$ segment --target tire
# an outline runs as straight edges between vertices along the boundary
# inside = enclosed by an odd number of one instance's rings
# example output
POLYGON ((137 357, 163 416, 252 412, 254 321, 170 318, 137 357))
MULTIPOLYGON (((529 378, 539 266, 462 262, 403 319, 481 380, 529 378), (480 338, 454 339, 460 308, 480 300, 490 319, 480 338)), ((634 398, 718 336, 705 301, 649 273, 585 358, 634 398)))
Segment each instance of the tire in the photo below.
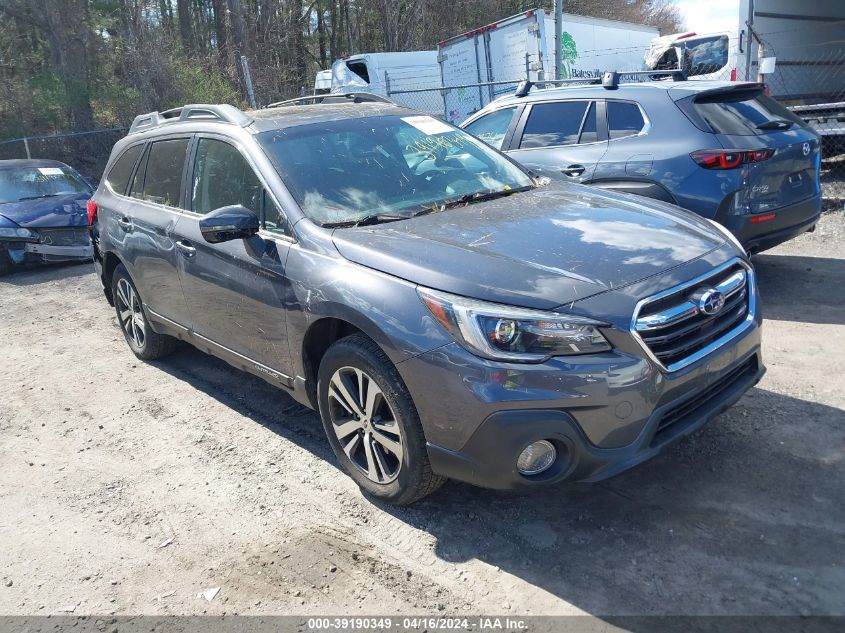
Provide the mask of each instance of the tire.
POLYGON ((177 342, 174 338, 154 332, 150 326, 143 308, 143 303, 137 290, 125 267, 121 264, 116 267, 113 274, 111 287, 118 323, 130 348, 137 358, 144 360, 154 360, 167 356, 175 349, 177 342))
POLYGON ((0 277, 3 277, 11 272, 12 264, 6 252, 0 252, 0 277))
POLYGON ((419 417, 410 395, 395 367, 380 348, 369 338, 360 333, 339 340, 328 349, 320 364, 317 389, 320 414, 329 443, 342 466, 365 493, 391 504, 408 505, 434 492, 447 480, 432 472, 426 448, 426 441, 419 417))

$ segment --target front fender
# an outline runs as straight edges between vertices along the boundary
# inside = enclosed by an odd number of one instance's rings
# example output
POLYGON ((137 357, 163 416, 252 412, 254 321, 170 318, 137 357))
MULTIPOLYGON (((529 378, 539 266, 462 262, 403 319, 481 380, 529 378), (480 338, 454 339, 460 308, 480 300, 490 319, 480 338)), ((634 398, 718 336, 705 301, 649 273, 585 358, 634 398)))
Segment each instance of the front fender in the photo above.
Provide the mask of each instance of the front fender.
MULTIPOLYGON (((331 256, 297 249, 291 250, 285 271, 291 281, 292 295, 288 311, 289 340, 295 345, 303 341, 310 327, 320 319, 333 318, 350 323, 375 341, 384 351, 394 364, 449 343, 452 339, 434 319, 417 294, 416 285, 402 279, 331 256)), ((291 349, 292 357, 301 359, 301 350, 291 349)))

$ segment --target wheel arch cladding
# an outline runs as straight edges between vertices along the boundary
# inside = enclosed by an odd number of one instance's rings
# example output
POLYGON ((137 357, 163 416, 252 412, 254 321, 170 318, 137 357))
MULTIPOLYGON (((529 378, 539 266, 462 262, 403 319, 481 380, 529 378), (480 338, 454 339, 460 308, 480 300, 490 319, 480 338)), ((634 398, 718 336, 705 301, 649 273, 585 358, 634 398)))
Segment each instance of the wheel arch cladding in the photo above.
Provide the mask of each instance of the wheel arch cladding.
POLYGON ((309 401, 314 409, 318 411, 317 388, 317 378, 321 361, 327 351, 336 341, 356 333, 371 337, 354 324, 347 320, 335 317, 322 317, 310 324, 302 339, 302 365, 307 387, 309 401))

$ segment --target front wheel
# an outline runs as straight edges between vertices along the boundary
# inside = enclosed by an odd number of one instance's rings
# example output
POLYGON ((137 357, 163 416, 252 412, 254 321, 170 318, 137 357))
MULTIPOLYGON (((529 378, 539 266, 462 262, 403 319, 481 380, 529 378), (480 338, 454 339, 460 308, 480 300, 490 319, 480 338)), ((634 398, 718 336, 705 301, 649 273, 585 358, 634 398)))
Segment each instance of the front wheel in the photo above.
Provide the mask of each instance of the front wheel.
POLYGON ((346 471, 364 491, 382 500, 399 505, 408 505, 435 491, 446 480, 432 472, 426 448, 426 443, 419 417, 410 395, 396 369, 380 348, 370 338, 357 334, 342 339, 331 346, 323 358, 319 369, 318 392, 320 415, 331 446, 346 471))
POLYGON ((172 352, 176 345, 176 340, 171 337, 159 334, 152 330, 145 315, 141 298, 124 265, 119 265, 114 271, 112 279, 112 295, 119 325, 130 348, 139 359, 146 360, 153 360, 164 357, 172 352))

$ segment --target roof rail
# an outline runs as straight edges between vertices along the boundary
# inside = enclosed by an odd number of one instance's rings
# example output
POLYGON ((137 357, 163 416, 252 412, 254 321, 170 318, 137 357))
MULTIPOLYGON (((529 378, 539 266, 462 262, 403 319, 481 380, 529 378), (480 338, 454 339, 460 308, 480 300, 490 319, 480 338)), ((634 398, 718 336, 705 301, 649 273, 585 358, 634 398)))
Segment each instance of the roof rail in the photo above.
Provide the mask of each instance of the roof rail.
POLYGON ((582 78, 559 80, 536 80, 538 81, 526 80, 522 81, 518 84, 514 94, 517 97, 522 97, 527 96, 533 86, 542 86, 546 84, 553 84, 557 85, 568 84, 598 84, 601 80, 596 77, 591 77, 589 78, 582 78))
POLYGON ((348 93, 330 93, 319 95, 311 95, 283 101, 271 103, 263 107, 268 108, 297 105, 306 105, 373 102, 393 104, 395 103, 387 98, 377 94, 364 92, 352 92, 348 93))
POLYGON ((601 81, 602 85, 605 89, 614 90, 619 87, 619 76, 628 77, 646 76, 652 79, 656 77, 663 78, 670 78, 674 81, 686 81, 687 77, 685 71, 678 69, 673 70, 663 70, 620 72, 616 71, 608 71, 603 74, 601 81))
POLYGON ((168 123, 192 121, 215 121, 237 125, 244 127, 252 123, 253 119, 243 111, 229 104, 189 104, 184 106, 175 108, 161 112, 157 111, 146 114, 136 116, 131 125, 128 134, 132 134, 151 129, 168 123))
POLYGON ((685 72, 681 70, 662 70, 658 71, 634 71, 628 72, 608 71, 601 77, 590 77, 560 80, 525 80, 520 82, 515 90, 514 97, 524 97, 528 95, 532 87, 548 84, 560 85, 571 84, 600 84, 605 88, 610 90, 619 88, 619 77, 640 76, 647 76, 651 78, 660 77, 670 78, 676 81, 683 81, 687 79, 685 72))

